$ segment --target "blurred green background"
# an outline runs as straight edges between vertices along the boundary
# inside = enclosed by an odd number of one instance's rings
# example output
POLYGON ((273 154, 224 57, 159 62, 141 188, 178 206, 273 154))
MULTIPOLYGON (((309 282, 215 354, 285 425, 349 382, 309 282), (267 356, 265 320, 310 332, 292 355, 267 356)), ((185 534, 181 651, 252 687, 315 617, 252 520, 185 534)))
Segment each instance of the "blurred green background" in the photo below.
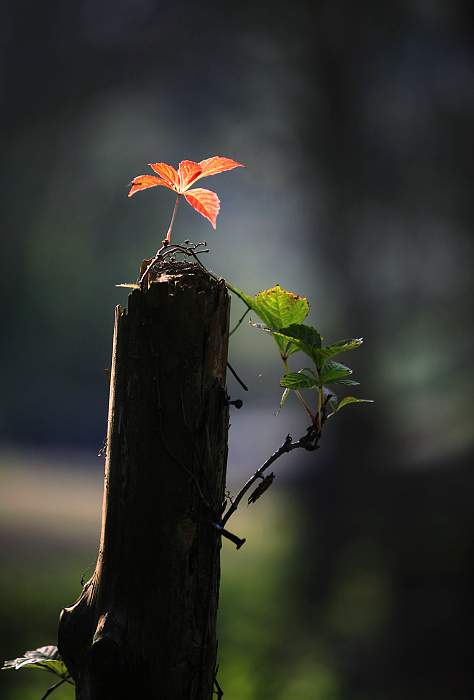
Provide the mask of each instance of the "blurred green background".
MULTIPOLYGON (((319 452, 282 458, 273 487, 258 503, 235 514, 231 529, 248 541, 239 553, 225 542, 219 624, 220 682, 227 698, 238 700, 466 700, 473 697, 474 565, 473 382, 473 228, 474 20, 470 4, 461 0, 346 0, 238 3, 140 0, 82 0, 78 2, 17 0, 1 11, 1 270, 0 537, 0 661, 22 655, 28 649, 55 643, 59 611, 79 597, 81 576, 96 556, 100 529, 103 460, 96 456, 105 438, 114 306, 127 303, 127 292, 114 285, 136 280, 141 260, 154 254, 168 227, 175 197, 161 187, 127 198, 127 182, 150 171, 146 163, 226 156, 246 165, 205 182, 222 200, 216 230, 183 201, 178 211, 173 239, 207 240, 211 250, 205 265, 249 295, 276 285, 308 298, 312 307, 308 321, 329 341, 364 336, 364 346, 345 359, 362 385, 351 392, 376 402, 349 407, 328 423, 319 452)), ((246 395, 231 376, 228 391, 245 406, 231 415, 229 485, 232 493, 281 443, 289 430, 295 438, 304 433, 307 419, 292 396, 277 417, 282 369, 272 339, 245 324, 232 338, 229 360, 251 390, 246 395)), ((38 700, 54 679, 39 670, 0 672, 0 700, 38 700)), ((244 312, 241 302, 233 300, 233 322, 244 312)), ((73 697, 67 687, 52 697, 73 697)), ((291 370, 303 366, 295 354, 291 370)))

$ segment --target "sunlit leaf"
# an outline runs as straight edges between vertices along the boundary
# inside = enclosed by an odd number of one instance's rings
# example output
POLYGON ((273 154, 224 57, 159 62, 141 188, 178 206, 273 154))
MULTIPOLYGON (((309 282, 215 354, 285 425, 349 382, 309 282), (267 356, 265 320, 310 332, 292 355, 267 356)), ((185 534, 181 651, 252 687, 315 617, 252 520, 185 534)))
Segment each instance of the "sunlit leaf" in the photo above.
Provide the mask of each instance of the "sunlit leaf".
POLYGON ((198 188, 187 191, 184 196, 189 203, 200 213, 211 222, 212 226, 216 229, 216 220, 220 207, 219 199, 215 193, 206 189, 198 188))
POLYGON ((340 341, 330 346, 325 347, 321 347, 321 337, 317 330, 310 326, 303 324, 293 324, 278 331, 265 325, 257 324, 251 324, 276 336, 289 340, 315 362, 316 368, 321 369, 324 363, 331 357, 341 352, 353 349, 358 347, 363 343, 362 339, 352 339, 340 341))
POLYGON ((204 160, 199 163, 199 164, 203 172, 198 177, 204 177, 216 174, 238 167, 244 167, 243 165, 224 157, 215 156, 204 160))
POLYGON ((1 670, 12 668, 16 669, 25 668, 39 668, 50 672, 71 683, 70 679, 70 675, 58 651, 57 647, 52 645, 39 648, 33 651, 27 651, 24 656, 6 662, 1 670))
POLYGON ((178 170, 165 163, 157 163, 149 164, 159 177, 149 175, 137 176, 131 183, 132 187, 128 195, 130 197, 137 191, 160 185, 167 187, 172 190, 178 195, 184 194, 186 199, 194 208, 211 222, 216 229, 216 218, 219 211, 219 200, 216 194, 208 190, 200 189, 189 190, 190 186, 200 178, 212 175, 238 167, 245 166, 225 157, 214 156, 197 163, 187 160, 181 161, 178 170))
POLYGON ((321 337, 315 329, 309 326, 293 324, 285 328, 282 328, 278 331, 264 324, 251 324, 255 327, 270 333, 277 339, 283 339, 286 344, 291 343, 296 350, 301 350, 313 360, 318 367, 317 358, 315 354, 315 350, 319 349, 321 345, 321 337))
MULTIPOLYGON (((281 289, 279 285, 258 294, 254 299, 246 295, 230 285, 226 286, 237 295, 255 312, 268 328, 279 329, 292 324, 300 324, 306 317, 310 309, 307 299, 281 289)), ((298 347, 292 344, 290 340, 274 335, 275 340, 279 348, 281 356, 286 359, 291 354, 298 351, 298 347)))
POLYGON ((153 164, 149 164, 152 169, 162 178, 164 179, 166 186, 167 186, 176 191, 180 188, 180 176, 178 172, 171 166, 167 164, 163 163, 155 163, 153 164))
POLYGON ((342 352, 354 349, 358 347, 363 343, 363 338, 357 339, 348 339, 339 341, 331 345, 326 347, 322 347, 318 354, 318 357, 322 365, 328 359, 342 352))
POLYGON ((158 177, 150 175, 145 175, 134 178, 131 183, 132 187, 128 195, 129 197, 133 195, 137 191, 156 186, 160 185, 168 187, 170 186, 162 179, 158 177))
POLYGON ((279 414, 286 399, 290 392, 290 390, 289 388, 285 388, 283 393, 281 399, 280 403, 279 408, 276 414, 277 415, 279 414))
POLYGON ((273 288, 260 293, 255 298, 258 314, 263 321, 272 327, 278 329, 289 326, 291 324, 300 324, 306 317, 310 309, 309 304, 306 299, 281 289, 278 284, 273 288))
POLYGON ((179 168, 179 186, 181 191, 185 192, 189 187, 198 177, 202 177, 202 169, 201 165, 191 161, 185 160, 180 163, 179 168))
POLYGON ((340 401, 338 405, 338 410, 344 406, 350 404, 350 403, 369 402, 373 403, 373 400, 361 399, 360 399, 353 397, 346 397, 340 401))

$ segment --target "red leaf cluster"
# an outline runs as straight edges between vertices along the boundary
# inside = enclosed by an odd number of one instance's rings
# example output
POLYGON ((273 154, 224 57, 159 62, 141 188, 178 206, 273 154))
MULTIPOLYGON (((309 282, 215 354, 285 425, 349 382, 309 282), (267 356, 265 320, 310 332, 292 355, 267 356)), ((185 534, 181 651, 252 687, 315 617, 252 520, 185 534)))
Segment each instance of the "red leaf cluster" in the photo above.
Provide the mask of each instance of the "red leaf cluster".
POLYGON ((216 219, 219 212, 220 203, 216 193, 206 189, 199 188, 189 189, 198 179, 239 167, 245 166, 225 157, 214 156, 198 163, 186 160, 181 162, 177 171, 171 166, 164 163, 148 164, 159 176, 145 175, 137 177, 132 181, 129 196, 140 190, 159 185, 167 187, 175 192, 178 196, 184 195, 186 199, 196 210, 210 221, 214 228, 216 228, 216 219))

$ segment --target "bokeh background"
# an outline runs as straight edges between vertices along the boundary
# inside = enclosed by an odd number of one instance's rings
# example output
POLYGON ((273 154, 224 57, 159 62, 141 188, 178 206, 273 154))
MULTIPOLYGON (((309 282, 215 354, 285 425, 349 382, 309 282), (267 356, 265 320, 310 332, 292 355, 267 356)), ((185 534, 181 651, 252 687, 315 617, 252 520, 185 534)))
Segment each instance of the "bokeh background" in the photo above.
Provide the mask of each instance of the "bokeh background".
MULTIPOLYGON (((222 199, 216 230, 183 201, 174 228, 174 240, 208 241, 207 267, 249 295, 278 285, 311 301, 309 320, 329 341, 364 336, 364 346, 345 358, 362 384, 351 392, 376 402, 350 406, 328 422, 320 451, 306 456, 295 452, 280 461, 274 486, 258 503, 235 514, 232 529, 248 540, 240 552, 225 542, 219 626, 220 683, 228 700, 466 700, 474 696, 473 666, 474 588, 473 259, 474 22, 470 4, 462 0, 296 0, 292 3, 131 0, 17 1, 1 9, 1 214, 0 595, 0 661, 55 642, 59 611, 79 597, 81 576, 97 555, 104 461, 97 454, 105 438, 114 306, 127 303, 127 291, 114 285, 136 281, 140 263, 155 252, 168 227, 175 198, 163 187, 127 198, 127 182, 151 171, 146 164, 223 155, 246 165, 202 183, 222 199)), ((232 337, 229 360, 249 387, 248 394, 229 376, 229 392, 245 406, 232 412, 228 484, 232 492, 291 434, 303 435, 308 420, 292 396, 277 417, 282 369, 272 339, 245 324, 232 337)), ((54 680, 39 670, 0 672, 0 699, 38 700, 54 680)), ((237 298, 233 303, 234 323, 245 310, 237 298)), ((71 688, 60 688, 55 698, 73 698, 71 688)), ((301 369, 301 359, 295 354, 291 369, 301 369)))

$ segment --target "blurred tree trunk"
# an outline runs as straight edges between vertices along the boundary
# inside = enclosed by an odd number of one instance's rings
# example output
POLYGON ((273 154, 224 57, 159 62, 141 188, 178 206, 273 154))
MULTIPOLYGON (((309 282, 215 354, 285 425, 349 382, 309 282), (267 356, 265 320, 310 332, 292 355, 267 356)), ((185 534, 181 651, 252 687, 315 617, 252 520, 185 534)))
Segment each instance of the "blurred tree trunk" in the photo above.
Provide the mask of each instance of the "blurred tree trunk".
POLYGON ((168 700, 211 700, 216 658, 216 619, 218 599, 220 537, 210 523, 219 521, 224 492, 227 451, 228 415, 225 386, 230 301, 223 281, 217 281, 196 265, 171 262, 146 291, 134 290, 129 297, 128 310, 116 309, 101 544, 96 569, 78 601, 61 612, 58 648, 76 684, 76 698, 83 700, 129 700, 133 698, 162 698, 168 700))

